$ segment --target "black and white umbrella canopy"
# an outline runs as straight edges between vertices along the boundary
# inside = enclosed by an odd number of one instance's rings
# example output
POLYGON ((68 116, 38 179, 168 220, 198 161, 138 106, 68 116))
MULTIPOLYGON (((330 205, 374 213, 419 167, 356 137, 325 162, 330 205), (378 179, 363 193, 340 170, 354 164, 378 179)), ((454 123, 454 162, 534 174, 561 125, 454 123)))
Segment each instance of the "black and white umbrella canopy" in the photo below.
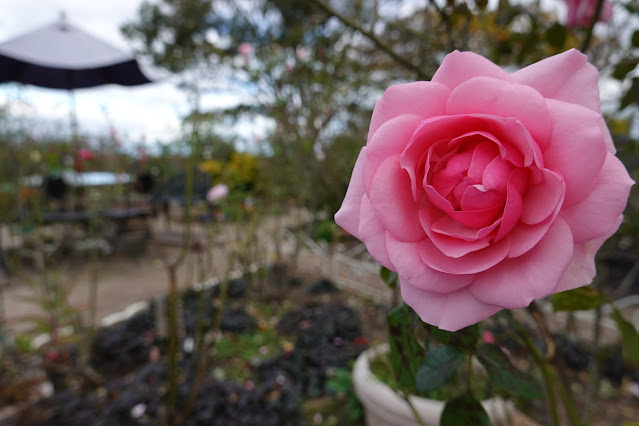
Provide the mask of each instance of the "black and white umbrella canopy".
POLYGON ((129 86, 144 84, 150 82, 140 69, 135 57, 103 41, 67 22, 63 13, 59 21, 14 38, 0 44, 0 83, 13 81, 47 88, 72 90, 110 84, 129 86))

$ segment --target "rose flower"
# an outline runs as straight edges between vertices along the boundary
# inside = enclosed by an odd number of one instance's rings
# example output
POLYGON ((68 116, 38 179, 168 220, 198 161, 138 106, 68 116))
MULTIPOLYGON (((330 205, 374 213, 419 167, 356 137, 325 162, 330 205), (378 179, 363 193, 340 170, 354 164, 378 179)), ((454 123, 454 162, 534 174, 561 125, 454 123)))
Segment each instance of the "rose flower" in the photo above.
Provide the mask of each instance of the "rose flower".
POLYGON ((336 223, 365 243, 370 254, 382 265, 398 273, 403 299, 424 321, 451 332, 473 324, 503 309, 524 308, 534 299, 589 284, 596 273, 594 257, 601 244, 618 229, 633 181, 615 154, 613 142, 601 114, 597 70, 577 50, 570 50, 510 74, 486 59, 473 53, 455 51, 447 56, 431 81, 390 86, 374 108, 367 141, 357 159, 343 204, 335 216, 336 223))
MULTIPOLYGON (((565 25, 570 28, 583 27, 587 27, 590 25, 596 10, 598 0, 564 0, 568 9, 565 25)), ((604 1, 601 11, 598 17, 598 21, 608 23, 612 17, 612 6, 609 2, 604 1)))

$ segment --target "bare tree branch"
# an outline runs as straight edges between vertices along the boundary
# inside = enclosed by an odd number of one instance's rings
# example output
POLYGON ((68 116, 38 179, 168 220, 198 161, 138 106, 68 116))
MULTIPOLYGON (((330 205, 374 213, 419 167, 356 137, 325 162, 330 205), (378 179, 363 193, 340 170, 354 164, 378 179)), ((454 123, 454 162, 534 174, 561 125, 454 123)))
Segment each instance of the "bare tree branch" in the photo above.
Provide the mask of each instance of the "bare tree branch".
POLYGON ((392 48, 381 40, 371 31, 366 30, 356 22, 333 8, 323 0, 310 0, 315 4, 330 15, 335 17, 343 23, 362 34, 370 40, 381 50, 387 54, 400 65, 416 73, 418 78, 423 79, 428 79, 429 77, 425 71, 408 60, 394 52, 392 48))

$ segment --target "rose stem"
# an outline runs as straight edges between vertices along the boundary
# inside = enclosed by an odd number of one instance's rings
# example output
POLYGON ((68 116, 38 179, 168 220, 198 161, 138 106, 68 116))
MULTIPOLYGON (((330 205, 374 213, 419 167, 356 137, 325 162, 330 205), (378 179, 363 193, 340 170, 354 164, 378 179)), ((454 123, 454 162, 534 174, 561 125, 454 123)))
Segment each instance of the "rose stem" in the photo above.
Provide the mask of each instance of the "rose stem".
MULTIPOLYGON (((597 396, 600 382, 599 359, 599 350, 601 334, 602 306, 601 303, 595 307, 595 319, 592 331, 592 355, 588 371, 589 375, 586 390, 586 396, 584 424, 588 425, 592 423, 592 404, 597 396)), ((600 289, 599 281, 596 278, 593 282, 593 286, 598 292, 600 289)))
POLYGON ((406 402, 411 410, 417 422, 422 426, 427 426, 423 419, 421 417, 412 403, 408 394, 407 394, 402 391, 398 391, 402 397, 406 402))
POLYGON ((560 357, 556 357, 556 345, 551 335, 545 318, 534 300, 529 306, 527 310, 536 322, 545 338, 548 348, 548 352, 545 359, 550 360, 554 359, 557 363, 556 371, 559 385, 559 395, 563 402, 569 417, 574 424, 580 424, 579 414, 576 408, 575 400, 565 373, 565 367, 560 357))
POLYGON ((586 53, 589 47, 592 37, 595 25, 598 20, 603 6, 604 0, 597 0, 596 8, 590 23, 587 31, 586 36, 580 49, 582 53, 586 53))
POLYGON ((467 389, 467 393, 471 395, 471 386, 472 366, 472 355, 470 354, 469 353, 468 358, 467 383, 466 382, 467 389))
POLYGON ((520 338, 525 347, 529 350, 542 373, 546 389, 546 393, 548 406, 552 419, 552 425, 559 426, 561 423, 559 417, 558 407, 555 395, 554 386, 555 382, 553 372, 552 370, 544 358, 530 338, 528 334, 519 323, 515 320, 510 311, 504 311, 504 315, 511 326, 520 338))

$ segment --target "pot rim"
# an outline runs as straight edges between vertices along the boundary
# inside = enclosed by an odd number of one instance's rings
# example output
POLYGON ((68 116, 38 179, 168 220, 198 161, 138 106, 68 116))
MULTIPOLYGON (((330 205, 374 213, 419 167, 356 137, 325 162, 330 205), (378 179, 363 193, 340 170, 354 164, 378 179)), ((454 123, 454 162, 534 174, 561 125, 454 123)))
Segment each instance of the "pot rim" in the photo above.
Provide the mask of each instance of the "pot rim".
MULTIPOLYGON (((366 409, 372 411, 375 416, 386 420, 387 424, 402 425, 416 424, 413 413, 407 402, 388 386, 377 378, 371 370, 369 360, 380 354, 386 353, 390 350, 387 342, 369 348, 360 354, 353 367, 353 379, 354 391, 366 409)), ((409 395, 409 399, 417 411, 428 424, 438 423, 446 401, 435 400, 415 395, 409 395)), ((506 420, 512 413, 514 409, 514 404, 499 397, 494 397, 480 402, 493 421, 506 420)))

